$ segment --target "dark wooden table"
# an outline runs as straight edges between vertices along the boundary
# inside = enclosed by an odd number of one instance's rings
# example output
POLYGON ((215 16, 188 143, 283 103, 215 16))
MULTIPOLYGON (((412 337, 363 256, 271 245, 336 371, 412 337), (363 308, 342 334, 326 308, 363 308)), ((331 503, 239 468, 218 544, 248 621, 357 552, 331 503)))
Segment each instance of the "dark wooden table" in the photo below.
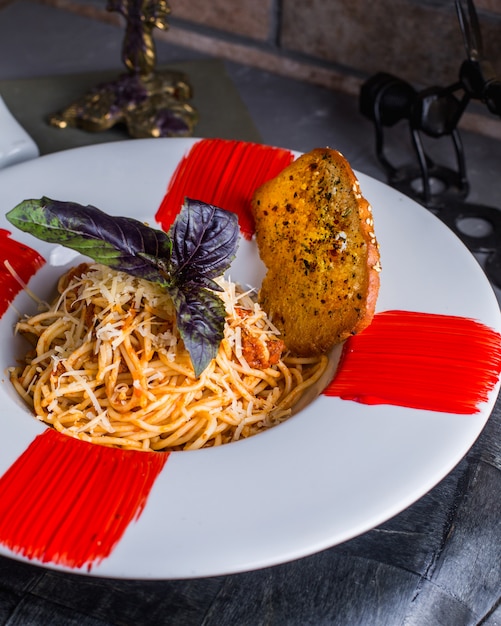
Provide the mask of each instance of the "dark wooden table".
POLYGON ((0 623, 12 626, 96 626, 101 625, 160 626, 310 625, 361 626, 499 626, 501 620, 501 404, 499 400, 483 432, 469 453, 447 477, 424 497, 390 521, 351 541, 297 561, 248 573, 191 580, 147 581, 99 579, 46 570, 0 557, 0 623))

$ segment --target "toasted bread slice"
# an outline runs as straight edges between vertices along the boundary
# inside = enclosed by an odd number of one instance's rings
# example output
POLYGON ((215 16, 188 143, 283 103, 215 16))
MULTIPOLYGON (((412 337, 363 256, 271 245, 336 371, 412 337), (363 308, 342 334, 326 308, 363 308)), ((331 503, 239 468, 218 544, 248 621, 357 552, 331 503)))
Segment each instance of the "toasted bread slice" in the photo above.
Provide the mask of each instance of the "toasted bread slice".
POLYGON ((268 269, 259 293, 259 302, 282 334, 282 338, 290 351, 298 355, 314 355, 325 352, 351 335, 359 332, 370 324, 374 314, 380 281, 380 254, 375 234, 371 207, 361 194, 358 181, 346 159, 337 151, 327 148, 319 148, 301 156, 276 177, 263 185, 255 192, 252 203, 256 227, 256 238, 260 255, 268 269))

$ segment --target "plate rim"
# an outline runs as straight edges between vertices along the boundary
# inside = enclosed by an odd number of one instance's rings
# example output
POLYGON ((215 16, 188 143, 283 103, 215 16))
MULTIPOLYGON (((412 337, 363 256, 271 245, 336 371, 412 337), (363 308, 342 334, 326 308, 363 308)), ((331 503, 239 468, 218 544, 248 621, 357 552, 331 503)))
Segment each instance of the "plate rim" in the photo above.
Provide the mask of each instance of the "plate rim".
MULTIPOLYGON (((397 505, 387 507, 388 515, 383 515, 357 530, 352 533, 346 532, 344 538, 340 541, 331 542, 328 537, 318 537, 310 539, 311 551, 291 546, 288 551, 284 551, 281 558, 275 554, 268 562, 265 557, 255 558, 240 556, 241 562, 237 564, 224 559, 216 566, 212 567, 206 563, 197 567, 193 566, 183 567, 176 572, 175 568, 165 576, 158 569, 158 564, 152 568, 143 567, 139 579, 164 578, 187 578, 235 573, 278 564, 313 553, 338 544, 369 530, 395 515, 409 506, 444 478, 457 464, 479 436, 487 421, 494 405, 499 389, 499 382, 496 391, 492 393, 487 407, 481 412, 482 418, 478 423, 475 436, 461 453, 443 466, 448 468, 446 472, 432 480, 428 480, 419 497, 410 496, 402 508, 397 505)), ((88 154, 99 153, 121 153, 119 160, 136 151, 150 153, 149 146, 155 146, 154 153, 164 145, 167 151, 169 147, 175 146, 173 153, 183 153, 202 138, 197 137, 185 139, 160 139, 126 140, 82 147, 42 156, 31 161, 14 165, 0 171, 0 180, 19 176, 23 173, 44 169, 47 162, 49 170, 54 163, 58 166, 63 160, 69 162, 76 153, 78 160, 82 154, 84 162, 88 154)), ((438 237, 444 236, 453 238, 466 261, 476 264, 479 278, 483 276, 486 299, 490 297, 488 318, 496 319, 496 330, 501 330, 501 316, 495 294, 476 259, 453 232, 434 215, 413 200, 370 176, 355 170, 355 174, 359 179, 363 194, 365 186, 384 188, 398 203, 415 207, 413 211, 422 211, 422 215, 428 215, 430 222, 439 233, 438 237)), ((151 518, 152 506, 149 501, 142 517, 133 527, 128 529, 123 539, 115 549, 113 554, 90 572, 86 572, 51 564, 42 564, 47 568, 65 571, 75 574, 80 573, 93 576, 104 576, 116 578, 139 578, 127 566, 127 554, 123 555, 137 540, 137 529, 142 523, 143 516, 147 512, 145 525, 148 529, 152 525, 151 518)), ((175 459, 191 453, 173 453, 166 466, 164 474, 153 490, 157 492, 164 483, 166 476, 170 473, 172 466, 185 463, 175 459)), ((0 545, 0 555, 39 565, 39 563, 18 556, 0 545)), ((16 230, 12 235, 17 241, 26 239, 16 230)), ((282 424, 289 433, 298 429, 291 423, 290 427, 282 424)), ((255 442, 241 442, 244 446, 255 448, 255 442)), ((322 398, 312 406, 323 405, 326 401, 322 398)), ((28 245, 36 249, 36 243, 32 238, 28 245)), ((270 433, 264 434, 274 440, 278 435, 270 433)), ((365 408, 357 406, 355 413, 359 414, 365 408)), ((169 178, 167 174, 163 183, 166 189, 169 178)), ((400 412, 401 408, 388 410, 391 413, 400 412)), ((197 451, 192 454, 205 454, 209 451, 197 451)), ((223 456, 233 457, 234 453, 227 452, 223 456)), ((1 226, 6 227, 3 213, 1 226)), ((375 218, 376 233, 378 234, 378 224, 375 218)), ((383 210, 375 207, 377 213, 383 210)), ((299 152, 290 150, 297 156, 299 152)), ((413 410, 405 409, 404 413, 413 410)), ((4 192, 0 190, 0 198, 4 192)), ((238 446, 238 442, 230 445, 238 446)), ((139 543, 143 546, 143 539, 139 543)), ((149 213, 156 211, 157 207, 149 213)))

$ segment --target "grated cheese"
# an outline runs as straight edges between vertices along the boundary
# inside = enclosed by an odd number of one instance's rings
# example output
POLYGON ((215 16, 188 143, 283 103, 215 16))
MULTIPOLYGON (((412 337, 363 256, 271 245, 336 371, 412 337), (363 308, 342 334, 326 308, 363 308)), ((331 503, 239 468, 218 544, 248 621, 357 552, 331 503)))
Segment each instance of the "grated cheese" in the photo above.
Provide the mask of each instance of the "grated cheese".
MULTIPOLYGON (((257 303, 254 289, 243 290, 230 280, 222 277, 216 280, 223 291, 219 293, 227 313, 221 346, 216 357, 199 378, 195 378, 191 361, 177 328, 175 308, 170 296, 161 286, 100 265, 79 265, 60 279, 58 300, 46 314, 40 314, 17 324, 23 332, 32 333, 37 339, 37 355, 26 359, 26 368, 12 368, 11 378, 33 402, 37 418, 50 424, 58 430, 88 441, 128 447, 135 449, 164 449, 216 445, 251 435, 288 417, 291 411, 287 398, 296 383, 304 385, 306 369, 294 364, 288 375, 283 375, 289 368, 280 360, 284 347, 277 330, 257 303)), ((311 366, 311 380, 316 381, 326 365, 319 361, 311 366)))

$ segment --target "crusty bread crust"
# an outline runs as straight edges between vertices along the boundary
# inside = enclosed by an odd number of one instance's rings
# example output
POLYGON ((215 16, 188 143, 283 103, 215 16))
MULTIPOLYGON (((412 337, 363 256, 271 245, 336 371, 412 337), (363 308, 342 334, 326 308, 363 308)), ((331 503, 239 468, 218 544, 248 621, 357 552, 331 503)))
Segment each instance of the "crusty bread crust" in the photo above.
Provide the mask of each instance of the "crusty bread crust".
POLYGON ((361 193, 358 181, 348 162, 338 151, 327 148, 319 148, 301 156, 276 177, 259 188, 254 194, 252 205, 256 226, 256 238, 260 255, 267 269, 259 295, 260 303, 282 334, 283 339, 290 351, 298 355, 313 355, 325 352, 351 335, 359 332, 369 325, 374 315, 380 282, 380 254, 375 234, 371 207, 361 193))

